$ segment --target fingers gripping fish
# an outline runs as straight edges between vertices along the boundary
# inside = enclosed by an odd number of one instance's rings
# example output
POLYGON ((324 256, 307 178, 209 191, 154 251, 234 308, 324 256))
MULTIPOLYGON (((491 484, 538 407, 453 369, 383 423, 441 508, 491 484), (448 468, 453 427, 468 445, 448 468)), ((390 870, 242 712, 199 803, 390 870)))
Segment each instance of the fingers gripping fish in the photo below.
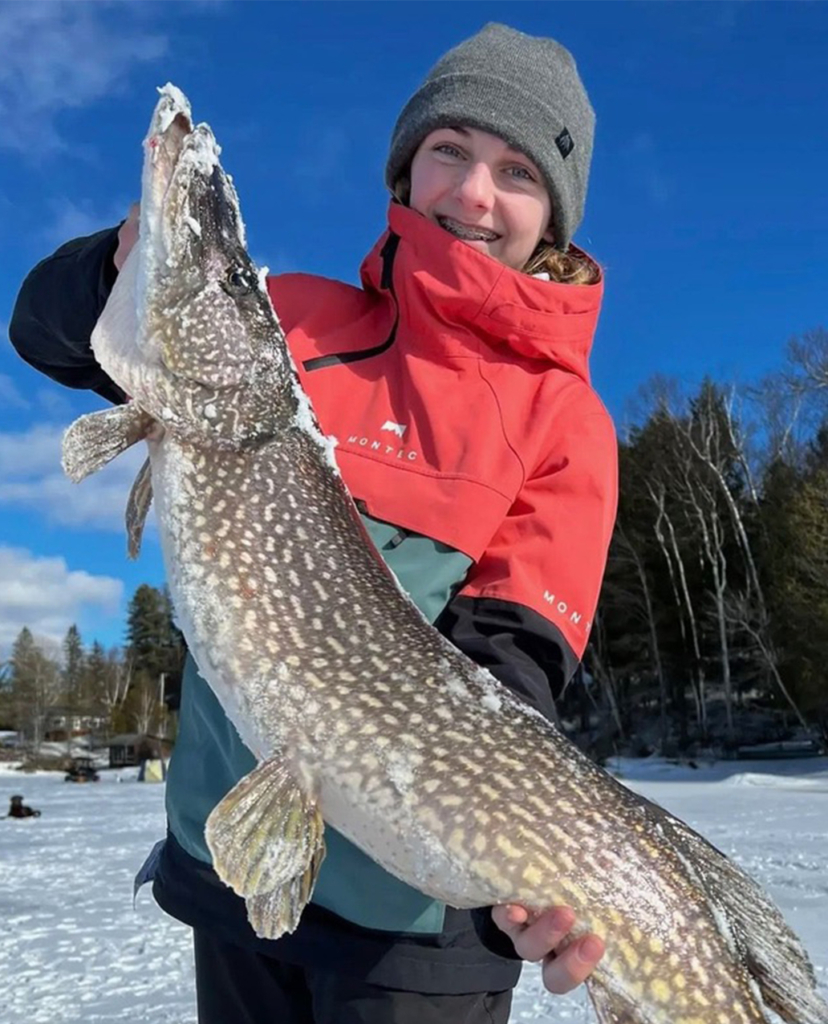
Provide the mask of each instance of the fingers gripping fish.
POLYGON ((418 612, 373 550, 336 467, 332 445, 319 431, 261 276, 248 256, 237 197, 208 126, 193 125, 186 97, 169 84, 161 92, 145 145, 139 244, 130 253, 92 337, 99 364, 133 398, 127 405, 82 417, 67 430, 63 466, 78 481, 135 443, 146 440, 148 457, 126 506, 130 553, 137 554, 148 507, 154 501, 171 593, 187 641, 199 668, 259 763, 211 813, 206 836, 219 877, 245 899, 250 922, 259 935, 274 938, 296 927, 324 857, 324 823, 332 825, 398 878, 457 908, 516 902, 538 910, 565 902, 578 913, 574 935, 594 931, 606 940, 607 954, 587 983, 600 1024, 763 1024, 771 1008, 792 1024, 828 1024, 828 1008, 818 995, 806 953, 771 901, 753 881, 686 825, 627 789, 590 761, 550 724, 447 642, 418 612))

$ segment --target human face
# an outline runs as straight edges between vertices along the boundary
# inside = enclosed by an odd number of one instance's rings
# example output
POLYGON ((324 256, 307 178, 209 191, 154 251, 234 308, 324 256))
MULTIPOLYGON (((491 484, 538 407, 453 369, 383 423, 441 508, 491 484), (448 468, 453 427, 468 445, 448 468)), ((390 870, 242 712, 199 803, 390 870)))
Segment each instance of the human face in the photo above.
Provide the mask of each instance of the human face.
POLYGON ((550 229, 551 201, 539 170, 530 159, 497 136, 474 128, 450 127, 432 131, 419 146, 411 165, 410 206, 470 246, 514 269, 523 269, 541 239, 552 242, 550 229))

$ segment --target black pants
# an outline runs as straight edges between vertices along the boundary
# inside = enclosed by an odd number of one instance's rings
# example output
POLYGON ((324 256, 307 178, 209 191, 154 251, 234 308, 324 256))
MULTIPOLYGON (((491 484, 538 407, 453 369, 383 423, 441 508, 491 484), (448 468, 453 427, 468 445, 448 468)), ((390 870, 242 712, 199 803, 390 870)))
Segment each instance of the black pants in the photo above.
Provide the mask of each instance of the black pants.
POLYGON ((194 934, 198 1024, 507 1024, 511 1005, 512 991, 462 995, 427 995, 380 988, 335 972, 291 966, 269 957, 216 940, 208 933, 195 929, 194 934))

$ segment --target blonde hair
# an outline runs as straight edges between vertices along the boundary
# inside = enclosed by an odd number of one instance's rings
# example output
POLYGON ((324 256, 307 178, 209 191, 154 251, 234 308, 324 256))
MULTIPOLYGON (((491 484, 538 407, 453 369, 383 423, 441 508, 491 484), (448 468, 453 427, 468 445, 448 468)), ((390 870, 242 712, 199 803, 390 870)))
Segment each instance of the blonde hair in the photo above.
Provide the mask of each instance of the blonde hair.
POLYGON ((585 254, 573 251, 572 247, 565 252, 556 249, 547 242, 542 241, 521 271, 526 274, 533 275, 544 272, 548 273, 551 281, 559 283, 578 285, 594 284, 600 280, 601 272, 597 265, 585 254))
MULTIPOLYGON (((521 271, 529 276, 546 272, 552 282, 577 285, 595 284, 600 280, 601 274, 599 267, 587 256, 570 248, 564 253, 542 239, 521 271)), ((408 206, 410 195, 410 179, 407 172, 398 178, 393 190, 394 197, 403 205, 408 206)))

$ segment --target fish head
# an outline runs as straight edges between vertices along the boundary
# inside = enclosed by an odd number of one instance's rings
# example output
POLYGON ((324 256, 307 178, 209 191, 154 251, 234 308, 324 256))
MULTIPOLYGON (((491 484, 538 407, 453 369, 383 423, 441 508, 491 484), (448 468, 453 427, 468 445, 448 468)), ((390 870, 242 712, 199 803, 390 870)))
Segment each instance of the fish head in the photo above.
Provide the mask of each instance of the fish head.
POLYGON ((192 125, 186 100, 170 85, 157 106, 146 142, 139 239, 141 248, 136 287, 140 345, 145 363, 160 369, 147 397, 159 408, 152 410, 168 428, 200 432, 218 443, 243 444, 272 433, 282 417, 276 390, 290 372, 284 338, 266 291, 265 280, 249 256, 238 199, 233 183, 220 164, 220 148, 207 124, 192 125))

